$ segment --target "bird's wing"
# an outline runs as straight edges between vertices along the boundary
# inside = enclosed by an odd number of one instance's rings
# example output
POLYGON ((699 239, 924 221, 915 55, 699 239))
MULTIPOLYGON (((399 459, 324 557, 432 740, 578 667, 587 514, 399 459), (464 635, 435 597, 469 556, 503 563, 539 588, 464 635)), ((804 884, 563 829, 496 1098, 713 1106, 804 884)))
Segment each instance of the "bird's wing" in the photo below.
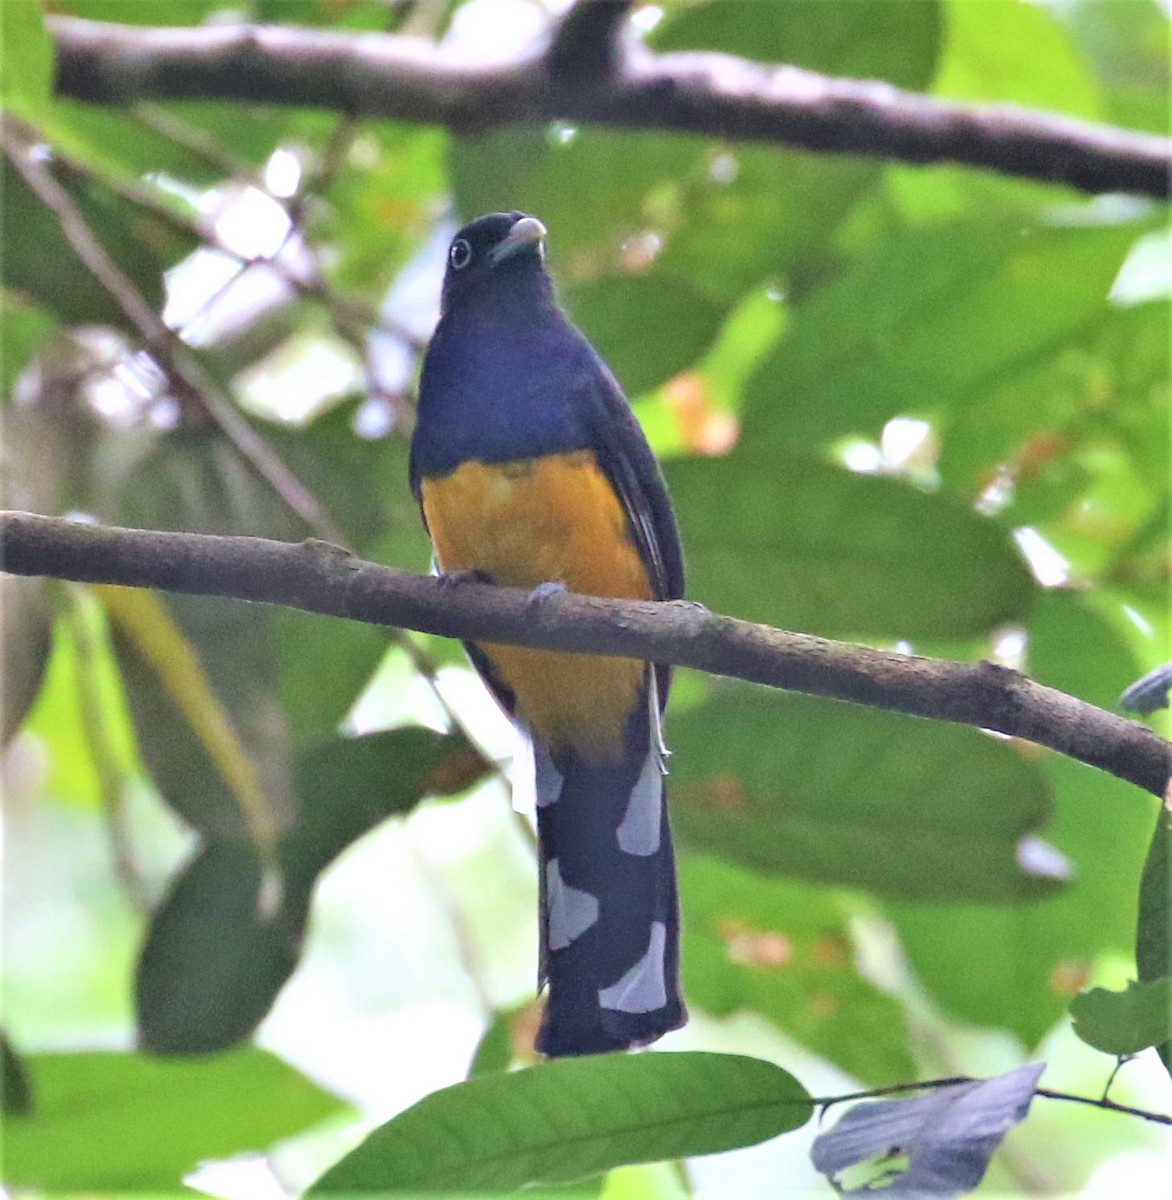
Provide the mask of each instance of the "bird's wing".
POLYGON ((615 378, 599 359, 596 370, 581 385, 584 411, 588 413, 589 430, 598 461, 622 503, 640 555, 650 574, 653 595, 658 599, 677 599, 683 596, 685 583, 681 543, 663 475, 642 431, 615 378))

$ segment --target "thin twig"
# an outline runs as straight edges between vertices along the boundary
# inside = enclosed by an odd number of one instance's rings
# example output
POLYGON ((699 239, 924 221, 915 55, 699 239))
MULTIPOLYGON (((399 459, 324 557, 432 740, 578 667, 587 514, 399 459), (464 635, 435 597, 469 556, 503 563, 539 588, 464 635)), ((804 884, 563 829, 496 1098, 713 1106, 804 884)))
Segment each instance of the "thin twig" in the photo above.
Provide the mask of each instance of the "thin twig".
POLYGON ((778 687, 992 730, 1041 744, 1162 796, 1172 770, 1172 745, 1138 722, 1128 720, 988 662, 972 664, 904 655, 781 630, 717 615, 689 602, 623 601, 558 592, 536 602, 528 592, 472 582, 453 584, 362 561, 336 546, 315 542, 292 544, 263 539, 111 528, 22 513, 0 513, 1 567, 11 573, 114 583, 283 604, 304 610, 458 638, 670 663, 778 687))
MULTIPOLYGON (((924 1081, 915 1081, 833 1096, 812 1098, 808 1103, 813 1107, 825 1110, 834 1105, 852 1101, 868 1100, 915 1091, 940 1089, 963 1084, 982 1081, 968 1075, 924 1081)), ((1074 1103, 1137 1117, 1158 1124, 1172 1126, 1172 1116, 1117 1103, 1108 1099, 1082 1096, 1037 1086, 1033 1093, 1044 1098, 1074 1103)))
POLYGON ((43 162, 30 152, 28 140, 19 134, 17 123, 5 115, 2 127, 4 153, 14 169, 41 203, 54 215, 74 255, 107 292, 142 338, 146 348, 167 372, 178 396, 198 404, 252 466, 309 528, 326 539, 341 540, 339 528, 308 489, 295 477, 227 398, 221 396, 215 380, 161 319, 97 239, 78 207, 43 162))

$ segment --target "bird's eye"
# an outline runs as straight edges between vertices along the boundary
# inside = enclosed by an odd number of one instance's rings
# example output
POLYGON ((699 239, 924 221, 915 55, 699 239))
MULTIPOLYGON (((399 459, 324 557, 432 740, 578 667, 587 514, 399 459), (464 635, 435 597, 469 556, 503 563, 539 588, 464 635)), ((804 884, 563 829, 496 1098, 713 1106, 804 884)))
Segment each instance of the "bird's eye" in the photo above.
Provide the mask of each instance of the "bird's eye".
POLYGON ((449 253, 449 264, 455 270, 462 270, 472 261, 473 253, 470 243, 465 238, 456 238, 451 245, 449 253))

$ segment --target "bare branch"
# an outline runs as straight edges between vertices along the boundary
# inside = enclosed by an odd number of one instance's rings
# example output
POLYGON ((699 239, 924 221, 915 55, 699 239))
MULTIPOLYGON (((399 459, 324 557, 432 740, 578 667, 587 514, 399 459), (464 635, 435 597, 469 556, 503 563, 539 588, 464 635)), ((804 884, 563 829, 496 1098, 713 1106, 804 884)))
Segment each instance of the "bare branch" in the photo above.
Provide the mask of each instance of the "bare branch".
POLYGON ((0 118, 0 143, 9 163, 40 202, 54 215, 71 250, 84 267, 108 293, 168 375, 176 394, 191 399, 207 414, 239 452, 309 528, 327 536, 341 538, 337 525, 312 495, 225 397, 221 396, 215 381, 158 315, 97 239, 79 208, 32 147, 37 139, 36 131, 5 115, 0 118))
POLYGON ((1076 187, 1089 193, 1125 191, 1163 198, 1169 194, 1172 141, 1009 105, 961 104, 902 91, 886 83, 829 77, 790 66, 768 66, 713 53, 651 54, 614 37, 623 5, 576 6, 545 53, 488 67, 452 60, 427 42, 395 36, 285 27, 222 25, 176 28, 139 28, 64 17, 48 18, 57 53, 57 85, 61 94, 95 103, 127 105, 146 100, 223 99, 246 103, 317 106, 347 113, 437 124, 462 133, 513 123, 544 123, 557 120, 625 128, 684 131, 742 142, 761 142, 919 163, 952 162, 1076 187), (595 62, 604 44, 605 87, 566 64, 595 62))
POLYGON ((0 513, 1 568, 10 573, 139 586, 281 604, 313 612, 447 636, 586 653, 620 655, 673 664, 768 685, 911 714, 986 728, 1043 745, 1161 795, 1172 772, 1172 745, 1144 727, 987 662, 970 664, 908 656, 785 631, 713 614, 692 602, 635 602, 559 593, 537 602, 526 591, 424 577, 362 561, 341 548, 317 541, 293 544, 257 539, 101 527, 30 514, 0 513))

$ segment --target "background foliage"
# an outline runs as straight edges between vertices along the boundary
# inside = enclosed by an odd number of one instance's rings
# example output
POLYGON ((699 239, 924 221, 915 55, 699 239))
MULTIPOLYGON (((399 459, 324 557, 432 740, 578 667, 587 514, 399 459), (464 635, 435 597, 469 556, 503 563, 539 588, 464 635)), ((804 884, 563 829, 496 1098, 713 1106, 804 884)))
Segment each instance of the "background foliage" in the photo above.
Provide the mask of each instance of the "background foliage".
MULTIPOLYGON (((109 293, 78 263, 54 216, 4 160, 1 239, 6 505, 144 527, 346 541, 358 554, 422 571, 429 557, 404 477, 414 373, 435 312, 444 245, 459 221, 496 207, 535 211, 550 229, 550 264, 565 304, 618 374, 666 467, 687 548, 690 596, 714 609, 792 629, 968 659, 991 657, 1107 708, 1131 680, 1169 657, 1168 326, 1172 245, 1154 207, 948 167, 915 167, 667 135, 552 126, 476 136, 313 111, 192 103, 105 110, 50 96, 51 48, 36 0, 4 0, 5 108, 35 127, 53 171, 102 247, 192 348, 269 449, 328 512, 329 526, 306 526, 193 396, 172 388, 109 293)), ((264 608, 3 578, 8 1003, 6 1182, 49 1190, 171 1188, 200 1161, 258 1150, 329 1118, 270 1159, 289 1188, 305 1185, 377 1120, 472 1070, 491 1099, 502 1067, 531 1060, 533 863, 498 768, 508 742, 452 644, 264 608)), ((1118 988, 1133 975, 1139 879, 1157 807, 1153 798, 1056 755, 962 729, 684 675, 668 721, 685 927, 684 978, 695 1021, 672 1048, 737 1051, 782 1062, 816 1094, 956 1072, 991 1073, 1045 1057, 1053 1085, 1098 1092, 1113 1062, 1071 1037, 1069 1002, 1091 982, 1118 988)), ((713 2, 641 14, 653 48, 710 48, 959 98, 1010 101, 1153 131, 1167 126, 1167 16, 1153 0, 713 2)), ((550 14, 525 0, 390 5, 374 0, 248 0, 230 10, 258 21, 407 31, 479 48, 541 28, 550 14)), ((1154 1134, 1119 1117, 1036 1109, 984 1187, 1069 1191, 1122 1149, 1154 1148, 1154 1134)), ((695 1190, 814 1178, 782 1143, 691 1166, 695 1190)), ((217 19, 224 4, 52 0, 51 12, 160 25, 217 19)), ((666 1133, 645 1152, 583 1152, 580 1168, 743 1145, 790 1126, 773 1118, 708 1142, 666 1133)), ((784 1109, 802 1085, 728 1061, 726 1086, 784 1109)), ((681 1177, 649 1166, 611 1173, 607 1196, 683 1195, 681 1177)), ((1167 1079, 1149 1050, 1112 1094, 1167 1108, 1167 1079)), ((629 1085, 582 1077, 586 1097, 629 1085)))

